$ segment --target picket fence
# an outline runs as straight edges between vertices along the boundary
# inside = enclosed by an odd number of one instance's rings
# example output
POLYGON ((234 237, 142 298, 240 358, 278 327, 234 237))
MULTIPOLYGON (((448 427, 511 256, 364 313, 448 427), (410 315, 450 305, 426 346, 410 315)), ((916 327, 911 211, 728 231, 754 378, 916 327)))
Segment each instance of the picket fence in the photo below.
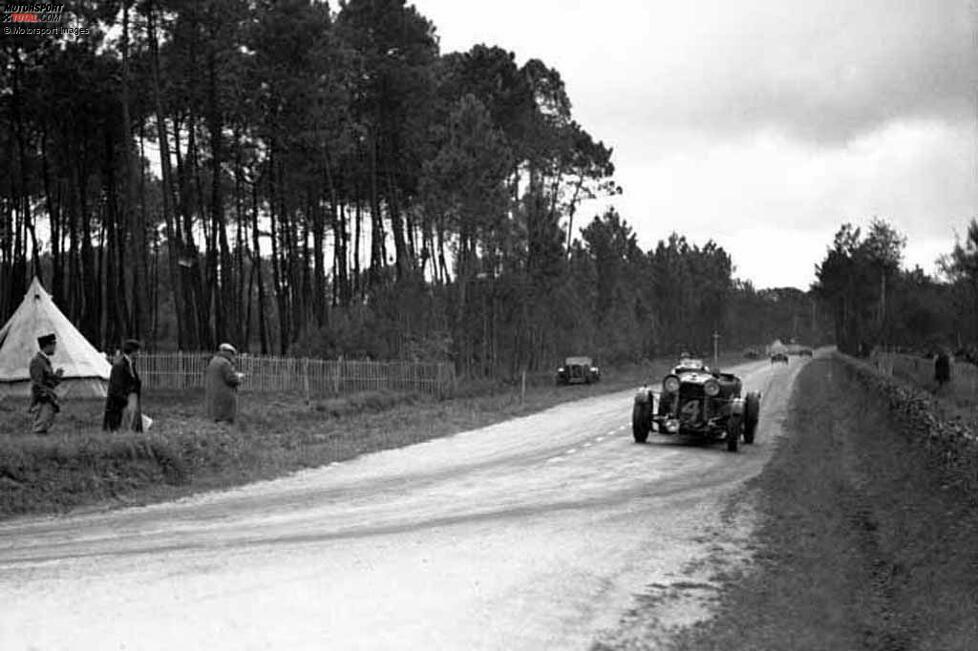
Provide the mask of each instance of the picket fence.
MULTIPOLYGON (((382 389, 415 392, 440 397, 450 396, 456 387, 455 368, 449 363, 384 362, 239 355, 235 364, 236 370, 244 374, 239 390, 243 392, 286 392, 309 397, 319 397, 382 389)), ((211 359, 212 354, 179 352, 146 354, 140 355, 137 365, 144 388, 184 390, 203 389, 205 371, 211 359)))

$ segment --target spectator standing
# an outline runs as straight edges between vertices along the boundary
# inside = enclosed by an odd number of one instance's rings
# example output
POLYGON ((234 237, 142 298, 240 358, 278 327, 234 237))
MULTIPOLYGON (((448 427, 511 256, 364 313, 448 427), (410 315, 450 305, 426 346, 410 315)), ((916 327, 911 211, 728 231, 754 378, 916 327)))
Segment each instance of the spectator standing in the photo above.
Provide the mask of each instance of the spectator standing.
POLYGON ((941 350, 936 356, 934 366, 935 379, 939 389, 951 380, 950 357, 946 350, 941 350))
POLYGON ((63 376, 63 369, 54 370, 52 365, 51 358, 56 352, 56 335, 52 333, 38 337, 39 351, 32 359, 29 365, 29 372, 31 380, 31 400, 29 411, 33 419, 32 430, 35 434, 47 434, 54 422, 56 414, 60 411, 60 400, 58 395, 55 391, 63 376))
POLYGON ((134 361, 141 347, 140 341, 131 339, 124 342, 121 354, 116 356, 111 369, 103 421, 103 431, 116 431, 122 428, 138 432, 142 430, 141 401, 141 380, 136 369, 134 361))
POLYGON ((205 374, 205 397, 207 417, 217 422, 235 423, 237 412, 237 391, 243 376, 235 370, 237 351, 230 343, 222 343, 219 347, 217 352, 210 362, 205 374))

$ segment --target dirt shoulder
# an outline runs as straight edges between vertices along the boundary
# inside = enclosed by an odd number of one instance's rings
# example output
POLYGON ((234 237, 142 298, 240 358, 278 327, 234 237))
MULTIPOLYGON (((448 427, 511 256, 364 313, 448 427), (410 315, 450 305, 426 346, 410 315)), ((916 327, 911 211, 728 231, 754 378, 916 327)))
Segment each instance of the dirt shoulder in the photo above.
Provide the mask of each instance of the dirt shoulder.
POLYGON ((742 498, 756 500, 760 521, 753 540, 753 558, 744 569, 727 578, 714 619, 679 634, 675 649, 974 649, 978 638, 978 498, 954 469, 936 462, 920 432, 902 426, 881 398, 853 378, 853 373, 838 359, 826 357, 814 360, 799 374, 787 424, 788 432, 764 472, 746 484, 742 498))

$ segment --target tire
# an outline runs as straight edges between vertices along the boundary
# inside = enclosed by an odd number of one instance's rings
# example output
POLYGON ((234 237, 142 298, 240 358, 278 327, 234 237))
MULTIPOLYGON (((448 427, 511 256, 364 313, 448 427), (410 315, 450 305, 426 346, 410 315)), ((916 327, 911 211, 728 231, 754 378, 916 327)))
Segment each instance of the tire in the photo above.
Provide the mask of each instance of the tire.
POLYGON ((633 408, 632 425, 634 439, 636 443, 646 443, 650 430, 651 402, 636 402, 633 408))
POLYGON ((760 400, 759 395, 755 392, 751 392, 747 394, 745 401, 744 424, 744 441, 748 444, 753 444, 759 420, 759 404, 760 400))

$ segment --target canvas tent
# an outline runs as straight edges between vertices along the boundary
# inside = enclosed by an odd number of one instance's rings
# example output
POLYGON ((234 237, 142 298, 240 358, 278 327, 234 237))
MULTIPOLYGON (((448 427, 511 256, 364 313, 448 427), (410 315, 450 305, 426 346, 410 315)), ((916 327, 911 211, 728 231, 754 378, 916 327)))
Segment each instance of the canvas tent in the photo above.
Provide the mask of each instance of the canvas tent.
POLYGON ((54 332, 57 337, 57 349, 52 359, 53 367, 64 369, 64 378, 57 391, 63 396, 82 397, 105 396, 111 366, 104 356, 87 341, 55 304, 38 279, 34 278, 20 306, 0 331, 0 396, 28 396, 30 391, 29 362, 38 350, 37 336, 54 332))
POLYGON ((768 347, 768 353, 769 355, 777 353, 788 353, 788 347, 779 339, 775 339, 768 347))

